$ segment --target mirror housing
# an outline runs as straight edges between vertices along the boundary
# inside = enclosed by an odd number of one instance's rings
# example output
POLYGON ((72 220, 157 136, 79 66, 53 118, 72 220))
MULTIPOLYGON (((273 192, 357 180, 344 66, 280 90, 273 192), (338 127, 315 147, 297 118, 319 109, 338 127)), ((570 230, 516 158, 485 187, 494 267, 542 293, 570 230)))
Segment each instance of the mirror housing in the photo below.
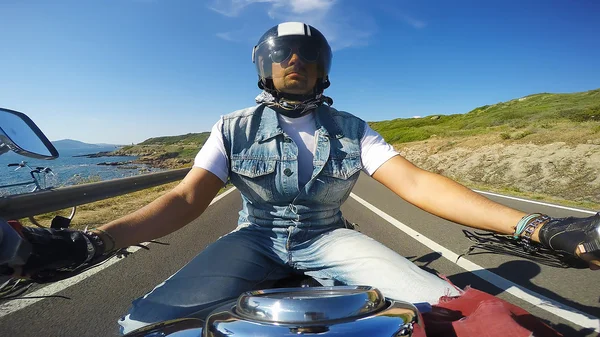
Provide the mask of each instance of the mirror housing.
POLYGON ((4 108, 0 108, 0 154, 7 152, 11 150, 21 155, 34 158, 43 159, 54 159, 59 157, 59 153, 56 149, 43 133, 28 116, 20 112, 4 108))

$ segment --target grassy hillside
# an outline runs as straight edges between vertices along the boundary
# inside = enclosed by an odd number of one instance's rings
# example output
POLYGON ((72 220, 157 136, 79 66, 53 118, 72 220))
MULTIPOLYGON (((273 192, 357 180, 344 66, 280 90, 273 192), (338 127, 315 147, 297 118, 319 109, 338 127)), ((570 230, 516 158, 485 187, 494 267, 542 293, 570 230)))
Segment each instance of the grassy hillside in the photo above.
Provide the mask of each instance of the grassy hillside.
MULTIPOLYGON (((545 93, 532 95, 492 105, 487 105, 476 108, 466 114, 446 115, 437 115, 420 118, 398 119, 369 123, 373 129, 377 131, 389 142, 394 144, 426 140, 433 137, 449 138, 456 137, 465 137, 484 134, 498 134, 498 141, 511 139, 516 140, 537 134, 544 134, 549 130, 557 131, 555 137, 548 138, 547 142, 564 141, 568 143, 575 143, 586 142, 591 135, 600 133, 600 89, 585 92, 566 94, 555 94, 545 93)), ((539 137, 528 137, 538 143, 546 142, 543 138, 539 137)))
POLYGON ((153 166, 165 168, 177 168, 189 166, 195 156, 210 134, 208 131, 201 133, 190 133, 185 135, 158 137, 148 139, 143 142, 136 145, 126 146, 113 153, 120 155, 131 155, 140 156, 139 161, 153 166))
POLYGON ((369 123, 378 132, 410 161, 420 167, 449 177, 470 187, 510 194, 562 204, 592 209, 600 209, 600 104, 600 89, 585 92, 568 94, 551 94, 547 93, 532 95, 497 104, 478 107, 467 113, 447 116, 438 115, 421 118, 401 119, 369 123))
POLYGON ((202 144, 206 141, 210 134, 209 132, 205 132, 201 133, 189 133, 184 135, 176 136, 168 136, 151 138, 146 140, 138 145, 163 145, 186 144, 193 144, 198 145, 202 144))

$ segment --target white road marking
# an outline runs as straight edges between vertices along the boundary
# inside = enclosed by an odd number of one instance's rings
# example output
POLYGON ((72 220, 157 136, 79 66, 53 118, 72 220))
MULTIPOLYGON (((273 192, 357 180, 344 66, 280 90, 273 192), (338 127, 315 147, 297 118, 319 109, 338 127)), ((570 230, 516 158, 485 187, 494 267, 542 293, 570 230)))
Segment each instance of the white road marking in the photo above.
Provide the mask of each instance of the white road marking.
POLYGON ((563 206, 552 204, 536 201, 509 196, 504 195, 495 193, 476 190, 473 190, 476 192, 481 194, 485 194, 500 197, 515 200, 525 202, 541 205, 567 210, 580 212, 588 214, 596 214, 597 212, 586 210, 575 208, 563 206))
MULTIPOLYGON (((44 297, 53 295, 67 288, 80 282, 88 277, 93 275, 101 271, 122 260, 122 258, 113 257, 101 265, 68 279, 50 284, 33 292, 24 294, 23 297, 32 297, 30 298, 18 299, 10 300, 0 306, 0 318, 4 316, 17 311, 44 299, 44 297)), ((233 191, 236 187, 233 187, 214 198, 209 206, 218 201, 233 191)), ((142 248, 138 247, 129 247, 128 251, 132 253, 142 248)))
POLYGON ((426 246, 433 251, 439 253, 445 258, 484 280, 509 293, 537 307, 580 326, 586 328, 594 329, 596 332, 600 332, 600 319, 565 305, 525 288, 499 276, 472 262, 463 257, 458 259, 459 255, 453 252, 428 238, 380 210, 355 194, 351 193, 351 197, 376 214, 411 237, 426 246))

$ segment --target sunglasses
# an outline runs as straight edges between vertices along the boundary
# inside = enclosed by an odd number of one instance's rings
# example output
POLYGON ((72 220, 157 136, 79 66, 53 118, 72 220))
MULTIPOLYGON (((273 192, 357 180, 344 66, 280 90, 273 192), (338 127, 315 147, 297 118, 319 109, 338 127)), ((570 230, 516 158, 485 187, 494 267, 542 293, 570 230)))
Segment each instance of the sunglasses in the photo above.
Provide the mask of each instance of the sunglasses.
POLYGON ((272 62, 276 63, 280 63, 288 59, 294 53, 298 55, 301 59, 312 64, 318 60, 320 53, 318 49, 313 46, 302 46, 298 47, 282 46, 276 46, 271 48, 270 55, 272 62))

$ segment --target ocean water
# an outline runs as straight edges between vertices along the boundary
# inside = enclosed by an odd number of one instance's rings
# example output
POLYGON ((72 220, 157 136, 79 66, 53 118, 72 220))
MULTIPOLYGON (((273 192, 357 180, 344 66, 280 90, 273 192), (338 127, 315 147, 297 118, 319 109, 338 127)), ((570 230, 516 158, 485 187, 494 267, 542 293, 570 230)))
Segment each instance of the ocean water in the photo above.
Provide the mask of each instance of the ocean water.
POLYGON ((55 175, 47 174, 45 183, 46 187, 58 187, 74 185, 91 179, 104 181, 113 179, 133 176, 145 173, 162 171, 139 164, 131 164, 126 167, 120 166, 105 166, 96 164, 104 162, 129 162, 137 158, 129 156, 90 158, 80 157, 72 157, 76 155, 88 154, 115 150, 114 146, 94 149, 73 149, 59 150, 59 158, 51 160, 41 160, 22 156, 11 152, 0 155, 0 192, 0 196, 11 195, 31 192, 36 186, 32 183, 26 186, 12 187, 1 187, 3 185, 31 181, 30 170, 24 167, 15 171, 15 167, 8 167, 8 163, 19 163, 24 160, 30 167, 50 167, 55 175), (136 168, 129 167, 134 165, 136 168))

